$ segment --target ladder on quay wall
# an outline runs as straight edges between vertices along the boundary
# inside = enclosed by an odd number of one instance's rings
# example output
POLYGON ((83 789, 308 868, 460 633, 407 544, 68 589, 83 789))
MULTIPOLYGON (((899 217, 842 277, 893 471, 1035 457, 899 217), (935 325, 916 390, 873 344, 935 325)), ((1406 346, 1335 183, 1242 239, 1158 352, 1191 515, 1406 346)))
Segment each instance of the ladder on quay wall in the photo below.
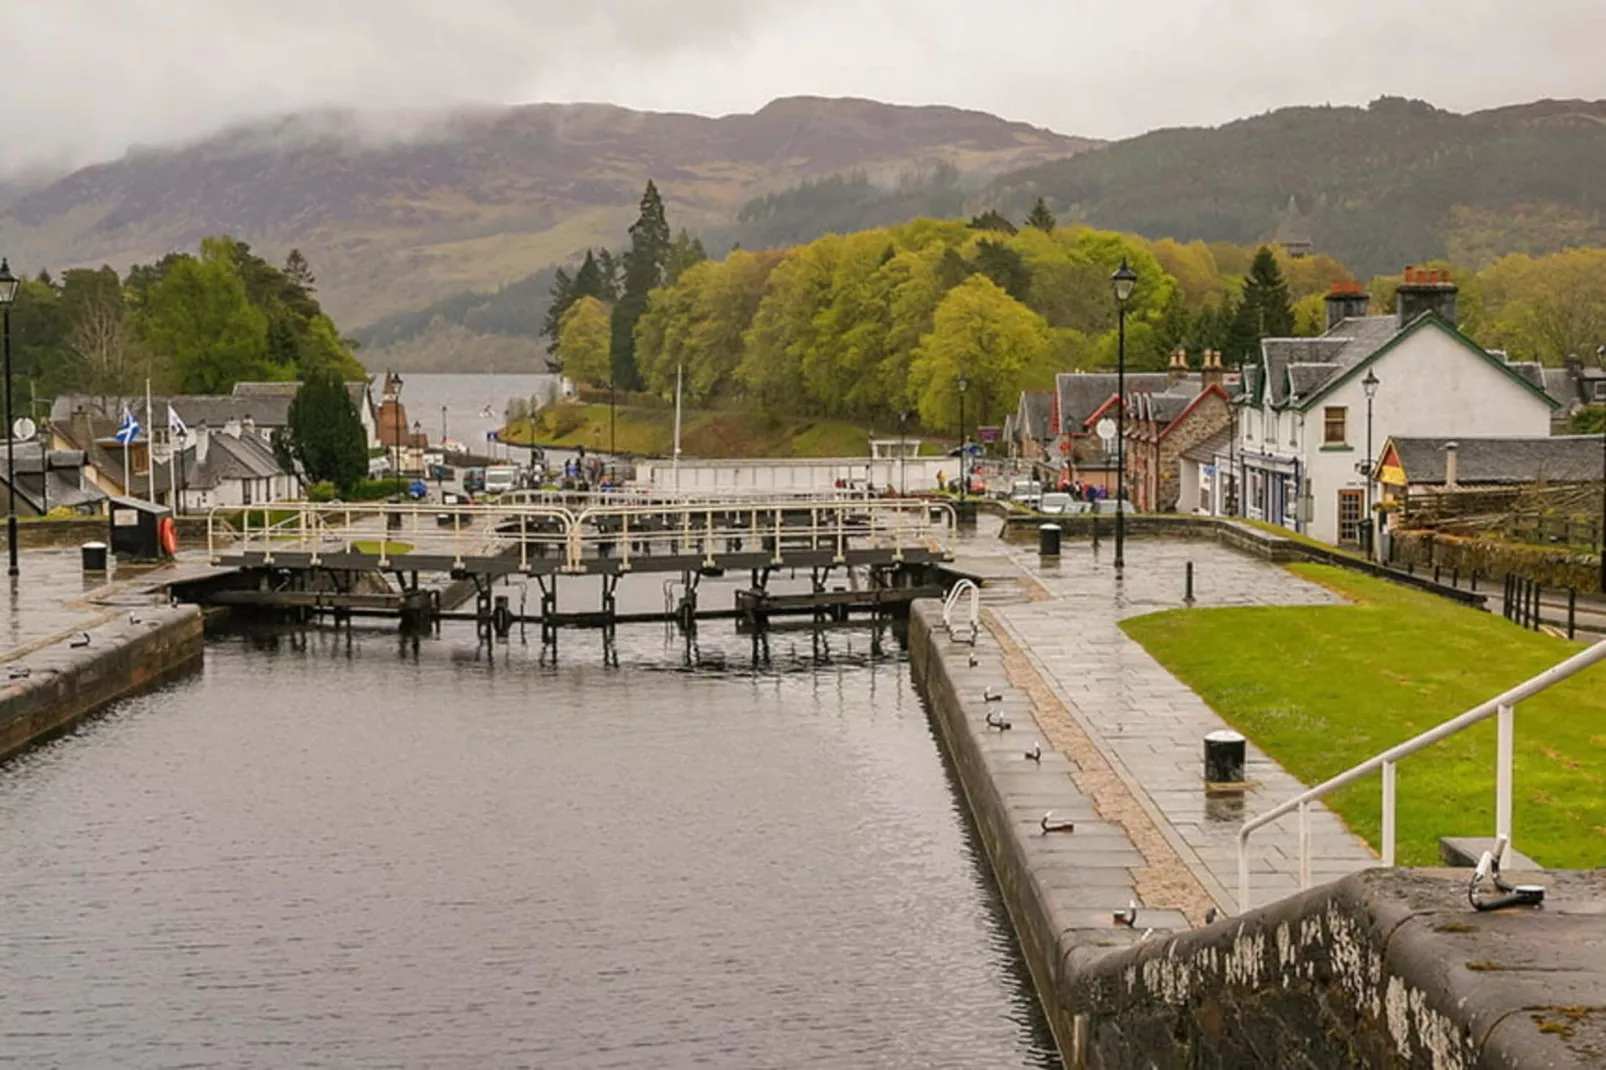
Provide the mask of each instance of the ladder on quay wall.
POLYGON ((1395 867, 1396 826, 1396 768, 1399 761, 1492 717, 1497 717, 1495 838, 1504 847, 1499 864, 1508 867, 1512 856, 1513 761, 1516 705, 1606 659, 1605 639, 1503 693, 1407 741, 1399 744, 1244 823, 1238 834, 1238 904, 1240 912, 1251 909, 1249 838, 1255 831, 1292 812, 1297 812, 1301 890, 1311 886, 1310 806, 1327 795, 1379 770, 1382 774, 1382 821, 1381 866, 1395 867))

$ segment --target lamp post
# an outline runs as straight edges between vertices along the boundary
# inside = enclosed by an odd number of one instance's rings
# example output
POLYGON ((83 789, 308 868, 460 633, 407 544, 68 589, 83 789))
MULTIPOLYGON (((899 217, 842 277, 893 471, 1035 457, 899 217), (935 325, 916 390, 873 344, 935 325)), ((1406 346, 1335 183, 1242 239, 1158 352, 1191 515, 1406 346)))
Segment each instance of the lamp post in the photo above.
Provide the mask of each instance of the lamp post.
POLYGON ((1365 494, 1367 536, 1367 555, 1369 560, 1377 560, 1377 531, 1376 516, 1373 506, 1373 421, 1374 401, 1380 382, 1373 369, 1369 369, 1362 382, 1367 404, 1366 458, 1364 462, 1365 494))
POLYGON ((965 397, 968 386, 968 377, 962 373, 957 377, 957 388, 959 396, 959 409, 961 440, 960 448, 961 474, 960 500, 964 501, 968 493, 969 473, 968 454, 965 421, 965 397))
POLYGON ((1138 278, 1124 257, 1121 264, 1111 277, 1118 308, 1118 378, 1117 401, 1117 444, 1118 478, 1116 494, 1115 549, 1114 566, 1118 577, 1124 568, 1124 515, 1125 511, 1124 420, 1126 399, 1124 386, 1125 366, 1125 323, 1128 304, 1138 278))
POLYGON ((422 469, 423 461, 423 449, 421 443, 423 439, 423 432, 421 420, 415 420, 413 427, 413 432, 412 447, 418 450, 420 466, 422 469))
POLYGON ((899 454, 900 496, 907 497, 906 468, 907 455, 906 434, 906 426, 909 415, 909 410, 905 409, 899 412, 899 454))
POLYGON ((6 453, 8 504, 7 523, 8 545, 8 576, 15 578, 20 572, 18 557, 18 530, 15 504, 14 439, 12 404, 13 392, 11 346, 11 310, 20 282, 11 272, 7 260, 0 257, 0 313, 3 317, 3 349, 5 388, 4 413, 7 442, 6 453))
MULTIPOLYGON (((1602 437, 1602 520, 1598 545, 1600 575, 1599 580, 1599 592, 1606 596, 1606 406, 1603 406, 1601 427, 1602 437)), ((1606 370, 1606 343, 1597 347, 1596 357, 1603 370, 1606 370)))

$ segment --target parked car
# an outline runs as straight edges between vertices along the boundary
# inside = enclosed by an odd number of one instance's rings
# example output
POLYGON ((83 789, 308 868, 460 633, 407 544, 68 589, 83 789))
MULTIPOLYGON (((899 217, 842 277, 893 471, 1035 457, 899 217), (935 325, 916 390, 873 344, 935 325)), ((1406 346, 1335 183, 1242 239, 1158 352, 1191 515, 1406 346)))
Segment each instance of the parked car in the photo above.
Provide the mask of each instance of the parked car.
POLYGON ((1036 508, 1043 497, 1043 486, 1040 481, 1030 480, 1017 480, 1012 484, 1009 496, 1010 500, 1030 508, 1036 508))
POLYGON ((1055 516, 1069 514, 1071 505, 1076 504, 1071 494, 1058 492, 1042 494, 1038 507, 1038 511, 1045 515, 1055 516))
POLYGON ((463 490, 468 494, 482 493, 485 489, 485 468, 472 467, 465 470, 462 481, 463 490))
POLYGON ((519 481, 517 469, 510 465, 488 466, 484 471, 482 487, 484 493, 491 495, 497 495, 517 489, 519 481))
POLYGON ((443 511, 437 513, 437 523, 441 526, 455 525, 464 526, 471 522, 470 516, 466 513, 444 507, 474 505, 473 499, 468 495, 447 491, 442 496, 443 511))

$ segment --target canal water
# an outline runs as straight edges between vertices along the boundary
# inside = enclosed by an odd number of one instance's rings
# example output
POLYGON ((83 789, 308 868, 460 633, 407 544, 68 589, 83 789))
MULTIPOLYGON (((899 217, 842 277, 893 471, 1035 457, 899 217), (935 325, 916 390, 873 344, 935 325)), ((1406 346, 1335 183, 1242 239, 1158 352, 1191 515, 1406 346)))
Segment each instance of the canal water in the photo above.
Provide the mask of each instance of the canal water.
POLYGON ((249 632, 210 643, 204 668, 0 767, 0 1066, 229 1066, 1013 1068, 1059 1065, 996 895, 896 641, 873 646, 869 630, 774 634, 765 653, 728 625, 705 627, 694 649, 656 625, 620 629, 618 669, 604 668, 599 636, 568 633, 557 665, 541 665, 538 641, 479 646, 470 625, 452 626, 440 638, 402 639, 392 629, 249 632))

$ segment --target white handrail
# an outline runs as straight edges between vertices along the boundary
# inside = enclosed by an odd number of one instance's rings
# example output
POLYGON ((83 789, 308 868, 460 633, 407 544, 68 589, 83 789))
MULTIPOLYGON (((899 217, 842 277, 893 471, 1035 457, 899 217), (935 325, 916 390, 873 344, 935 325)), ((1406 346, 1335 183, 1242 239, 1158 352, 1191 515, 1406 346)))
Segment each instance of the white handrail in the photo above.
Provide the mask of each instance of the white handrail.
POLYGON ((1396 821, 1396 765, 1400 760, 1494 716, 1499 716, 1496 769, 1496 837, 1507 837, 1502 866, 1510 863, 1514 730, 1515 705, 1606 659, 1605 639, 1478 706, 1384 752, 1245 822, 1237 834, 1239 901, 1240 911, 1250 908, 1249 836, 1256 830, 1297 809, 1300 819, 1300 864, 1302 889, 1310 886, 1308 810, 1311 803, 1381 768, 1383 774, 1382 861, 1385 868, 1394 866, 1396 821))
POLYGON ((962 578, 952 588, 945 599, 943 610, 943 621, 951 639, 954 638, 953 612, 960 598, 968 593, 970 597, 968 612, 969 635, 968 643, 975 645, 979 631, 979 586, 969 578, 962 578))

